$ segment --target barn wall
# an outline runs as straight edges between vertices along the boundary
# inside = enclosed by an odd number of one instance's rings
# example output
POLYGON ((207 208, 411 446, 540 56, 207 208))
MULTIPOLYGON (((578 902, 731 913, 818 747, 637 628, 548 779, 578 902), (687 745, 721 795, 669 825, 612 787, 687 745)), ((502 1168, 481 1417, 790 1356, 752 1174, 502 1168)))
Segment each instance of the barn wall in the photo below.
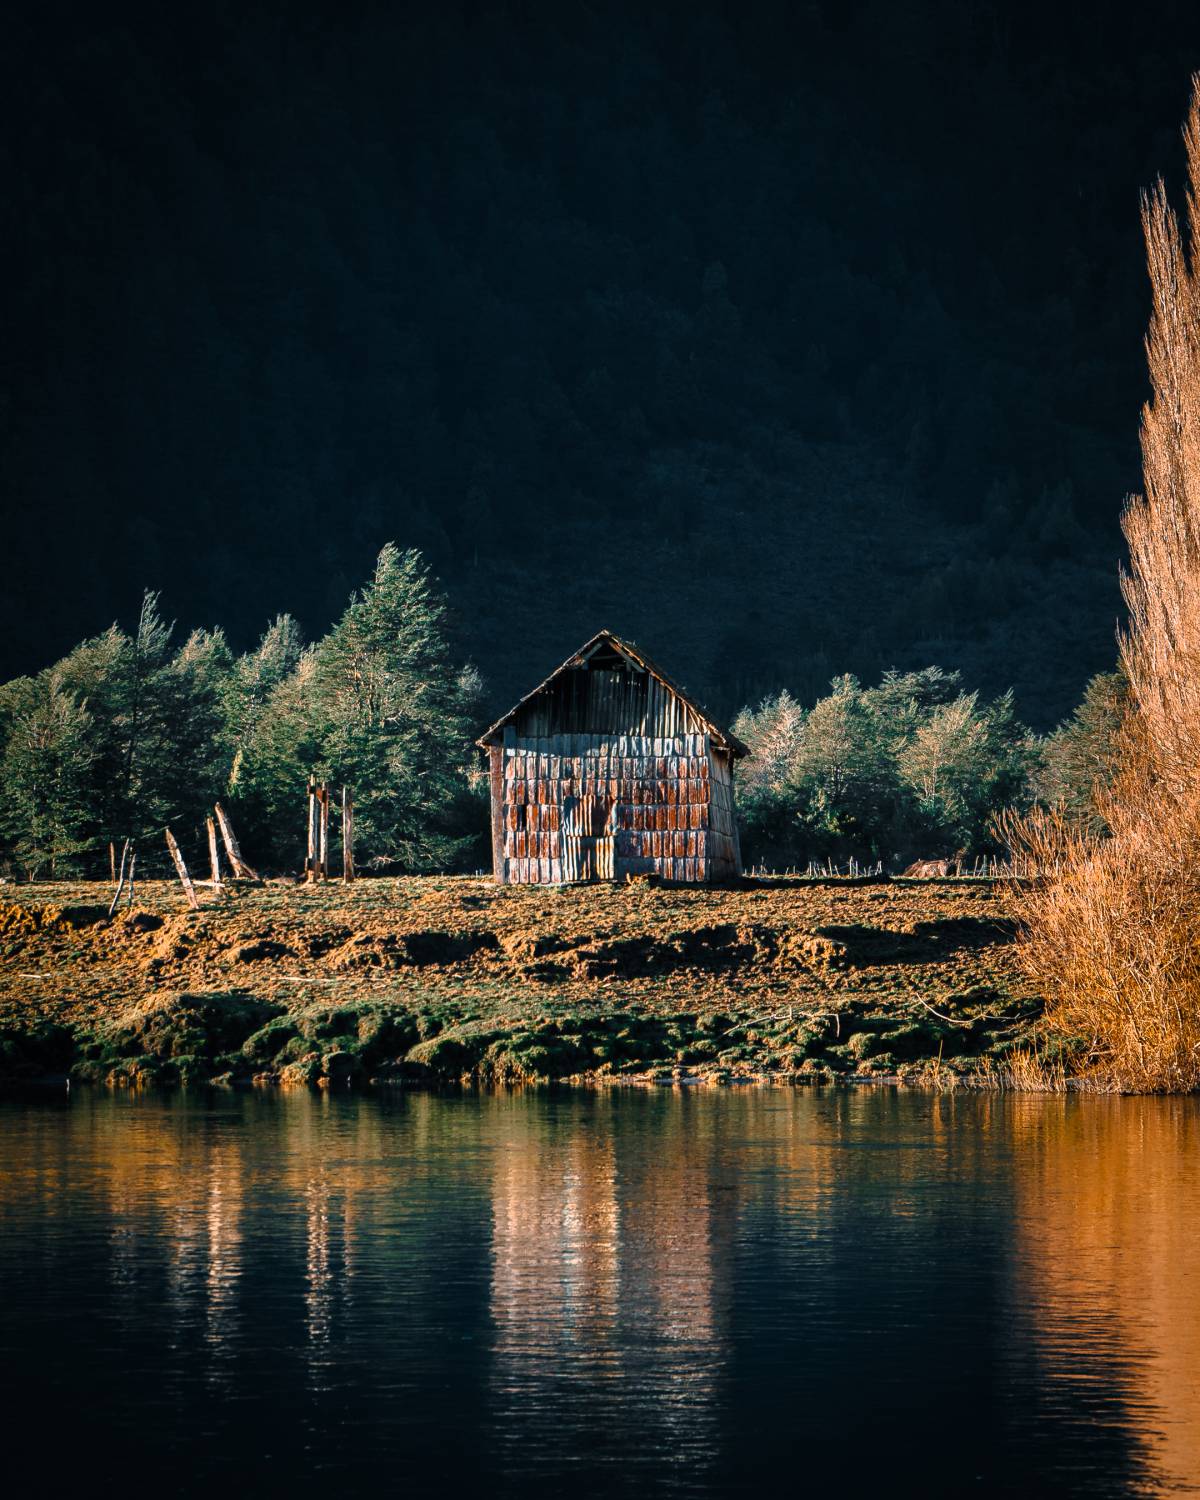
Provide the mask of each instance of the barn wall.
POLYGON ((706 882, 740 873, 730 756, 713 746, 707 728, 690 706, 649 673, 597 665, 562 672, 520 710, 491 751, 494 875, 502 883, 566 883, 650 873, 679 882, 706 882))
POLYGON ((714 746, 711 752, 711 772, 712 792, 710 822, 710 849, 711 879, 720 880, 735 877, 742 872, 733 788, 733 765, 731 755, 714 746))
POLYGON ((672 737, 565 735, 528 738, 509 728, 503 750, 503 863, 497 865, 497 878, 512 883, 557 883, 593 879, 622 879, 626 875, 655 873, 669 880, 703 882, 711 879, 709 842, 713 763, 706 734, 672 737))

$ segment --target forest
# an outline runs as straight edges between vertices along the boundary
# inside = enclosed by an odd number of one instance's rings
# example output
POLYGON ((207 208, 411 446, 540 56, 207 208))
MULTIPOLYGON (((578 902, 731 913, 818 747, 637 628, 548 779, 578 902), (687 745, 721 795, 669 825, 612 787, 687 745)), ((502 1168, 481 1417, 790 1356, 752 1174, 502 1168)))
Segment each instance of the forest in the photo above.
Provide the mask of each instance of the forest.
POLYGON ((991 701, 1012 686, 1027 722, 1045 733, 1114 657, 1119 502, 1135 485, 1146 297, 1137 241, 1137 189, 1180 158, 1174 132, 1197 39, 1192 7, 1167 4, 1135 49, 1120 17, 976 0, 903 9, 883 1, 585 7, 347 5, 329 13, 265 0, 128 14, 119 5, 68 26, 52 1, 14 14, 0 66, 13 297, 0 346, 0 461, 10 506, 0 627, 0 676, 34 673, 114 614, 132 635, 144 587, 166 588, 183 632, 220 618, 235 657, 249 652, 263 618, 291 610, 308 640, 324 637, 364 567, 388 540, 423 551, 459 606, 447 625, 456 653, 477 663, 497 712, 526 686, 525 664, 497 646, 512 630, 559 658, 604 624, 693 669, 713 710, 726 717, 783 689, 812 704, 839 672, 873 683, 938 662, 991 701))
MULTIPOLYGON (((40 672, 0 686, 0 773, 7 793, 0 818, 0 857, 10 879, 57 879, 108 874, 113 851, 131 840, 144 873, 166 872, 165 828, 198 855, 206 816, 218 798, 230 812, 249 857, 265 870, 291 874, 303 865, 305 785, 310 774, 354 789, 357 856, 365 870, 394 873, 479 869, 489 862, 487 791, 472 741, 483 725, 484 684, 476 668, 453 653, 446 595, 421 553, 388 545, 329 633, 308 644, 291 615, 277 616, 254 649, 236 654, 218 627, 178 635, 148 593, 132 631, 113 625, 40 672)), ((742 710, 733 726, 753 752, 741 768, 737 789, 746 862, 786 868, 816 858, 880 860, 891 869, 915 854, 994 851, 993 818, 1004 809, 1053 803, 1084 825, 1094 816, 1093 789, 1103 783, 1124 701, 1120 674, 1095 677, 1076 713, 1053 734, 1039 737, 1018 719, 1011 692, 989 699, 965 689, 957 673, 932 667, 910 672, 887 671, 873 687, 844 674, 808 706, 786 689, 742 710)))

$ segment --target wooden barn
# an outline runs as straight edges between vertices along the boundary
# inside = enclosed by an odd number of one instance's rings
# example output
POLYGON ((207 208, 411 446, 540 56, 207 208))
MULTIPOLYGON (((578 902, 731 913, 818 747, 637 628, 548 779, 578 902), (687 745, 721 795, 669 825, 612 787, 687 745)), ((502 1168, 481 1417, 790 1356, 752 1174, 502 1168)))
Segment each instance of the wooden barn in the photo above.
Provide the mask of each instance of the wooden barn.
POLYGON ((741 863, 733 796, 734 763, 749 751, 648 660, 642 651, 603 630, 502 717, 476 742, 489 756, 494 870, 497 882, 557 884, 655 874, 671 881, 706 883, 740 875, 741 863))

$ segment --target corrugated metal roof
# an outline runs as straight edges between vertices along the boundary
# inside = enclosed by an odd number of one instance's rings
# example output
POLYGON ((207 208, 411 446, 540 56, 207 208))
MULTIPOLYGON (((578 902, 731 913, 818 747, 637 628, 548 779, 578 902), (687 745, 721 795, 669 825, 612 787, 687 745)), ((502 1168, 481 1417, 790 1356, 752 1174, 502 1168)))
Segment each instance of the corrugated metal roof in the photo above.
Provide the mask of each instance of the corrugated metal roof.
POLYGON ((711 736, 716 745, 729 751, 734 757, 741 758, 750 755, 748 747, 734 735, 717 724, 707 711, 652 662, 642 650, 607 630, 601 630, 522 698, 505 714, 486 730, 476 743, 481 749, 489 746, 506 725, 512 722, 521 710, 554 682, 563 672, 583 667, 600 648, 608 646, 648 673, 690 708, 711 736))

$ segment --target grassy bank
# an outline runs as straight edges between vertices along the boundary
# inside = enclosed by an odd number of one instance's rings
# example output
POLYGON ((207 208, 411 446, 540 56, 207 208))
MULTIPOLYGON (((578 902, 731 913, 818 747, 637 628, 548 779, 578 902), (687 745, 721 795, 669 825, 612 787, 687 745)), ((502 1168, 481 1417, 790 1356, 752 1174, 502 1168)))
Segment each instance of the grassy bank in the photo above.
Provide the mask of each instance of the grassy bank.
POLYGON ((921 1080, 993 1070, 1025 1045, 1041 1008, 1014 965, 1005 888, 980 881, 748 883, 735 891, 601 886, 564 889, 501 888, 483 879, 447 877, 244 888, 188 912, 178 885, 139 885, 135 906, 107 920, 108 888, 83 885, 8 886, 0 890, 0 1077, 57 1075, 108 1083, 259 1080, 325 1085, 396 1079, 411 1081, 766 1077, 817 1081, 866 1076, 921 1080))

